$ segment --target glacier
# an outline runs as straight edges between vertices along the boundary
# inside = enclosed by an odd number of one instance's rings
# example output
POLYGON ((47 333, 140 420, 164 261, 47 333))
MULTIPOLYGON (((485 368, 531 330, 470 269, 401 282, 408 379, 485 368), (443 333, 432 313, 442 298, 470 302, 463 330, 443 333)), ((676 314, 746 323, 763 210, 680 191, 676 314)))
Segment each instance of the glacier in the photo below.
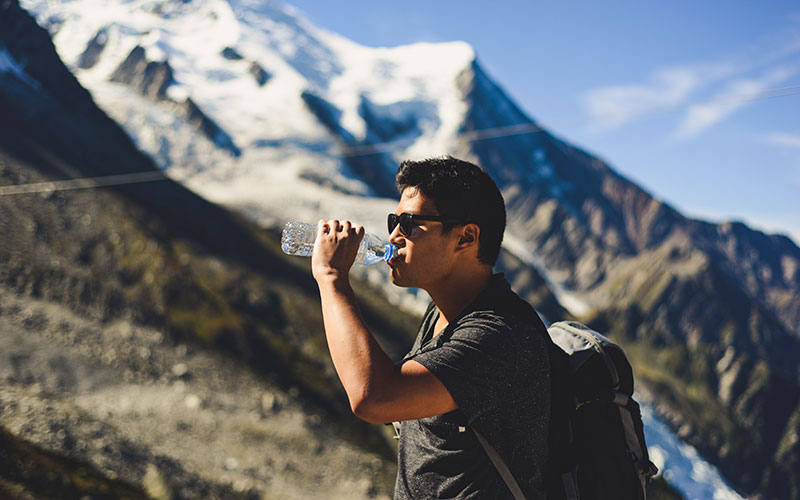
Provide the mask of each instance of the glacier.
POLYGON ((681 441, 655 413, 651 404, 642 403, 641 407, 645 436, 651 461, 659 468, 659 473, 688 500, 746 500, 734 490, 714 466, 702 458, 695 448, 681 441))

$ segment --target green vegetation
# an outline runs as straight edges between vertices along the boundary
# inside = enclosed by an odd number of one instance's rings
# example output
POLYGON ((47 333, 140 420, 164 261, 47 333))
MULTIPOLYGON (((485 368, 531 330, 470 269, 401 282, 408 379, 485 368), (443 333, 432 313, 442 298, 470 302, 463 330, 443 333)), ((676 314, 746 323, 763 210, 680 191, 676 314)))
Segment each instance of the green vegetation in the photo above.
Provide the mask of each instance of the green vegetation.
POLYGON ((11 500, 26 500, 30 499, 43 500, 59 500, 67 498, 91 498, 99 500, 148 500, 152 498, 140 488, 115 479, 110 479, 89 465, 70 458, 57 455, 41 449, 15 436, 0 426, 0 497, 11 500))
POLYGON ((612 338, 622 346, 631 362, 637 381, 648 387, 658 399, 669 401, 669 406, 679 413, 687 423, 697 426, 697 431, 708 437, 714 444, 737 443, 737 437, 741 431, 729 416, 728 410, 720 403, 708 384, 708 375, 709 365, 703 361, 704 356, 690 355, 685 346, 678 345, 657 347, 643 342, 631 342, 612 334, 612 338))

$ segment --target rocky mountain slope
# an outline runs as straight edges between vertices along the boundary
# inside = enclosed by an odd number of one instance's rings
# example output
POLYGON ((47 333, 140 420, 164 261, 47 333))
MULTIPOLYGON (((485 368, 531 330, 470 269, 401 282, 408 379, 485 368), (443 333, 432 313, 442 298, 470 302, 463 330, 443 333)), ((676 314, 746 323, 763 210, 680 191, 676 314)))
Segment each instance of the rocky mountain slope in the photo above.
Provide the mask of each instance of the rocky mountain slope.
MULTIPOLYGON (((788 238, 763 234, 736 223, 716 225, 688 219, 619 175, 599 159, 542 130, 487 76, 466 44, 419 45, 392 49, 367 49, 310 25, 292 10, 275 3, 205 1, 50 4, 31 0, 24 3, 52 33, 61 56, 98 101, 170 175, 205 196, 238 209, 265 225, 288 219, 312 219, 333 213, 382 229, 384 214, 395 206, 388 197, 394 165, 402 157, 449 153, 477 160, 498 180, 510 210, 504 267, 546 316, 559 319, 566 314, 557 303, 623 342, 633 357, 637 372, 661 413, 680 434, 715 462, 743 490, 754 496, 800 498, 800 416, 796 361, 800 352, 800 250, 788 238), (556 294, 556 300, 540 284, 544 280, 556 294)), ((172 216, 182 201, 165 202, 149 189, 159 183, 146 185, 147 206, 167 215, 164 223, 179 234, 191 210, 172 216)), ((199 321, 185 325, 185 331, 203 331, 199 321)), ((404 296, 392 296, 393 302, 414 307, 404 296)), ((366 272, 364 278, 378 284, 382 276, 366 272)), ((105 166, 101 173, 133 171, 105 166)))
MULTIPOLYGON (((112 188, 59 191, 0 196, 0 391, 0 424, 4 445, 0 454, 0 490, 14 498, 60 498, 68 491, 135 498, 296 498, 368 498, 389 496, 394 479, 393 446, 383 429, 362 424, 352 415, 326 352, 317 297, 306 263, 281 255, 276 238, 227 211, 208 203, 169 179, 112 188), (60 464, 41 482, 39 463, 60 464), (72 489, 57 490, 51 483, 60 481, 72 489)), ((0 186, 155 170, 151 162, 137 150, 117 125, 101 112, 58 59, 46 32, 12 1, 0 3, 0 52, 25 72, 0 69, 0 186)), ((417 322, 411 315, 396 316, 386 302, 365 300, 363 312, 390 352, 397 355, 417 322)))
MULTIPOLYGON (((637 372, 659 410, 682 436, 714 461, 744 492, 766 498, 797 498, 799 494, 800 381, 797 368, 800 357, 800 327, 797 314, 800 301, 800 249, 787 237, 757 232, 739 223, 714 224, 688 219, 614 172, 603 162, 541 130, 537 133, 476 141, 464 141, 460 150, 476 156, 501 182, 510 214, 509 231, 524 240, 524 247, 535 259, 530 259, 551 280, 575 291, 585 304, 584 321, 611 334, 631 352, 637 372), (508 165, 525 165, 513 170, 508 165)), ((536 127, 475 64, 462 75, 461 88, 470 110, 464 123, 465 133, 492 127, 527 124, 536 127)))

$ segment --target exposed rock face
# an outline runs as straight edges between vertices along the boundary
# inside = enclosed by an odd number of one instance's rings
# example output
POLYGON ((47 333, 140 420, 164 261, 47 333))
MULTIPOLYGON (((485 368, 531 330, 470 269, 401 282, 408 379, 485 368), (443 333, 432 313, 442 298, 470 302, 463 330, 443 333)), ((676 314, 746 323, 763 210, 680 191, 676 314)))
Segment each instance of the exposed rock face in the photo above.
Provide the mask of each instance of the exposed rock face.
POLYGON ((250 66, 249 72, 255 79, 259 86, 263 86, 270 80, 271 76, 262 66, 255 62, 252 62, 250 66))
MULTIPOLYGON (((259 86, 264 86, 271 77, 271 76, 261 65, 251 60, 249 70, 250 74, 254 77, 259 86)), ((229 60, 236 61, 240 61, 246 59, 237 50, 232 47, 225 47, 222 52, 223 57, 229 60)))
POLYGON ((232 47, 225 47, 222 52, 223 57, 230 60, 242 60, 243 56, 237 51, 232 47))
POLYGON ((175 114, 189 123, 220 147, 228 150, 235 156, 241 155, 241 151, 234 143, 231 137, 200 109, 191 98, 187 98, 181 102, 176 102, 168 97, 167 90, 174 80, 173 71, 167 60, 159 62, 147 60, 145 49, 140 46, 135 46, 128 56, 112 74, 109 80, 128 85, 142 95, 162 104, 166 104, 174 109, 175 114))
POLYGON ((98 31, 94 38, 91 40, 84 51, 81 55, 78 61, 78 66, 82 69, 87 69, 93 67, 97 62, 107 42, 108 34, 105 28, 98 31))
POLYGON ((308 109, 341 145, 344 153, 343 160, 351 171, 366 182, 372 190, 374 195, 392 198, 397 194, 393 176, 389 173, 397 169, 390 155, 370 147, 373 142, 369 133, 366 140, 360 142, 345 128, 340 125, 341 111, 323 98, 310 91, 303 91, 302 98, 308 109))
POLYGON ((167 98, 166 91, 168 86, 173 83, 173 72, 167 61, 160 62, 148 61, 146 57, 146 52, 144 48, 137 45, 110 77, 111 81, 127 84, 134 87, 141 94, 152 99, 163 100, 167 98))

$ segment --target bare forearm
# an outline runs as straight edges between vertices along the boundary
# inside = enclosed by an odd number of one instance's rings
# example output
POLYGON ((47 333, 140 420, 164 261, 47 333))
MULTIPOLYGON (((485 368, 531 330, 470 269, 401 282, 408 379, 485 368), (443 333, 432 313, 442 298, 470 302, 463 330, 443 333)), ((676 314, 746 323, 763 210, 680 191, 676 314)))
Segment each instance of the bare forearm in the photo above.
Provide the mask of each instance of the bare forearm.
POLYGON ((321 297, 324 325, 329 348, 336 371, 346 390, 353 412, 362 419, 375 423, 420 418, 447 412, 457 407, 444 385, 423 366, 412 360, 397 368, 366 327, 356 302, 348 276, 358 250, 359 243, 365 231, 362 226, 336 220, 328 222, 321 220, 318 225, 312 259, 312 273, 318 284, 321 297))
POLYGON ((394 369, 393 363, 366 327, 348 279, 338 277, 321 279, 318 281, 321 297, 323 318, 327 340, 334 366, 344 386, 353 409, 357 412, 359 406, 373 396, 372 390, 390 377, 394 369))

